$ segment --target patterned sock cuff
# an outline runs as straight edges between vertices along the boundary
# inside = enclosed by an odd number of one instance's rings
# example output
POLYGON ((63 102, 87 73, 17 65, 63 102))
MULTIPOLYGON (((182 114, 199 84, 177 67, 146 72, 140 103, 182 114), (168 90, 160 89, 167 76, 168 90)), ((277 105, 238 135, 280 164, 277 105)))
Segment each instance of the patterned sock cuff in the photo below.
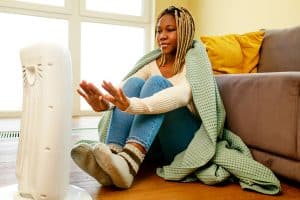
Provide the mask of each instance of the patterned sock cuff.
POLYGON ((137 174, 139 167, 144 159, 145 155, 139 149, 133 145, 129 144, 126 144, 124 148, 123 147, 123 151, 118 154, 123 157, 128 163, 131 169, 132 169, 132 174, 135 176, 137 174))
POLYGON ((132 154, 136 156, 140 163, 144 160, 145 154, 140 151, 137 147, 131 144, 126 144, 124 147, 123 151, 125 151, 132 154))

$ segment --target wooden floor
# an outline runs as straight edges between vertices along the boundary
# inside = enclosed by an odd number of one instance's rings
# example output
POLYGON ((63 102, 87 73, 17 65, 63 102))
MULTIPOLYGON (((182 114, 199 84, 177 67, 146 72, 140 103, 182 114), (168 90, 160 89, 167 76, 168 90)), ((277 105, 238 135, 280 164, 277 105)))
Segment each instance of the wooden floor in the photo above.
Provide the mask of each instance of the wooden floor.
MULTIPOLYGON (((198 182, 190 183, 182 183, 166 181, 162 179, 155 174, 155 167, 149 163, 143 164, 132 187, 127 190, 121 190, 114 187, 103 187, 96 182, 93 178, 89 176, 81 170, 71 161, 71 166, 70 183, 84 189, 90 193, 94 200, 131 200, 146 199, 153 200, 160 199, 171 200, 199 199, 236 200, 253 200, 276 199, 284 200, 289 199, 296 199, 300 200, 300 184, 281 179, 282 187, 282 193, 276 196, 271 196, 260 194, 255 192, 242 190, 238 183, 233 183, 220 186, 208 186, 198 182)), ((17 183, 15 176, 15 156, 17 149, 17 144, 13 145, 10 143, 0 143, 0 187, 17 183)), ((98 119, 91 117, 93 118, 75 118, 73 121, 73 127, 80 128, 89 128, 97 125, 98 119)), ((0 121, 0 130, 4 127, 6 122, 4 120, 0 121)), ((78 134, 72 137, 74 142, 81 138, 78 134)), ((14 122, 10 121, 5 128, 7 128, 10 123, 18 124, 18 119, 14 122)))
POLYGON ((269 200, 273 199, 284 200, 300 199, 300 187, 293 183, 282 182, 282 192, 280 195, 272 196, 260 194, 255 192, 242 190, 238 183, 232 183, 227 185, 217 186, 208 186, 198 182, 190 183, 182 183, 166 181, 162 179, 155 174, 155 168, 144 165, 139 172, 131 189, 125 190, 121 190, 114 187, 102 187, 89 177, 81 174, 80 178, 71 181, 76 185, 86 189, 92 195, 94 200, 141 200, 139 199, 148 200, 158 200, 162 199, 169 200, 209 200, 213 199, 220 200, 269 200))

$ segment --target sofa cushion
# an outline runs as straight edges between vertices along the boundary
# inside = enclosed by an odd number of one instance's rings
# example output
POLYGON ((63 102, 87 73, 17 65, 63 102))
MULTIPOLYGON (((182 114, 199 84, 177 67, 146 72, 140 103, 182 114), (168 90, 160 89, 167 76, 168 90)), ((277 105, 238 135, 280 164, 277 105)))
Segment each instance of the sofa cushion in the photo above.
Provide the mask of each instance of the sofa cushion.
POLYGON ((250 147, 278 155, 295 160, 300 161, 300 153, 299 149, 300 141, 300 136, 299 132, 300 128, 299 118, 300 104, 299 94, 300 88, 300 72, 274 72, 272 73, 238 74, 224 75, 217 75, 216 78, 224 105, 226 112, 226 127, 241 137, 244 142, 250 147))
POLYGON ((300 26, 295 27, 283 29, 271 30, 266 30, 265 37, 261 49, 260 58, 258 66, 258 72, 267 72, 290 71, 300 71, 300 54, 299 56, 300 48, 300 26))
POLYGON ((259 60, 259 50, 261 46, 264 36, 264 32, 258 31, 259 32, 254 32, 242 34, 231 34, 219 36, 202 36, 201 39, 204 44, 205 44, 208 55, 212 64, 214 73, 217 74, 225 74, 242 73, 246 73, 257 72, 256 68, 259 60))

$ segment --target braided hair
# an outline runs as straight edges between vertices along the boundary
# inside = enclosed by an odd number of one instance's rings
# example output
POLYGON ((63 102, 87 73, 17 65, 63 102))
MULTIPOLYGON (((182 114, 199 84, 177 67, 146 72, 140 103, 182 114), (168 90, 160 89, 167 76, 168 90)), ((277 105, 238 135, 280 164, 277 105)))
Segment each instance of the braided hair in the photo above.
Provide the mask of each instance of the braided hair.
MULTIPOLYGON (((195 30, 195 26, 194 21, 192 16, 188 10, 182 7, 178 8, 174 6, 170 6, 164 10, 160 13, 157 19, 156 24, 157 25, 161 17, 168 14, 174 16, 176 22, 177 30, 177 48, 175 60, 174 65, 174 74, 179 73, 177 72, 181 71, 182 67, 185 62, 185 56, 187 52, 191 47, 193 42, 195 30)), ((160 67, 164 65, 166 61, 165 55, 163 53, 161 56, 161 61, 159 65, 160 67)))

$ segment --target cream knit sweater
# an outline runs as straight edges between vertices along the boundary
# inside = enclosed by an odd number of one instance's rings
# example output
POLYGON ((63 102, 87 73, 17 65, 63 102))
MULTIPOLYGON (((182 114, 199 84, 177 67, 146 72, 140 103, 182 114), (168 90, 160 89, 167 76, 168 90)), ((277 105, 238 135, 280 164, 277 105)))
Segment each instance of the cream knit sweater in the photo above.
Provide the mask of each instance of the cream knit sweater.
MULTIPOLYGON (((186 67, 184 66, 182 71, 168 79, 172 84, 173 86, 165 89, 159 92, 158 92, 151 96, 146 98, 137 98, 135 97, 129 98, 130 103, 129 107, 124 111, 133 114, 156 114, 168 112, 175 109, 182 107, 187 106, 191 112, 196 113, 193 105, 191 88, 186 78, 186 67)), ((152 76, 157 75, 162 76, 158 66, 155 60, 154 60, 142 68, 130 77, 138 77, 146 80, 152 76)))

